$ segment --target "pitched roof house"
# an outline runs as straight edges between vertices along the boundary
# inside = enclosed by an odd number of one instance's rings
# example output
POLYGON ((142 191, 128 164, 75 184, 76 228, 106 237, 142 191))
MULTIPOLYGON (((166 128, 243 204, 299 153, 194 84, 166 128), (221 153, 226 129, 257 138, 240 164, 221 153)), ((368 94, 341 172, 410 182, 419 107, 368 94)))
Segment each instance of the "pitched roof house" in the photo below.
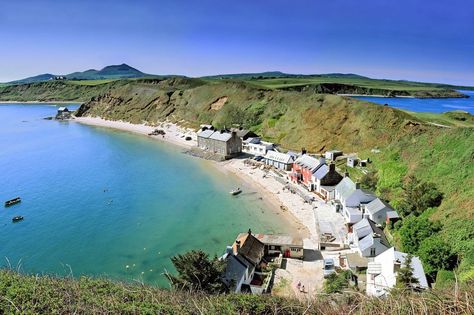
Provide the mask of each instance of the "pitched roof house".
POLYGON ((238 137, 236 132, 229 132, 225 130, 216 131, 209 129, 204 129, 197 133, 197 143, 199 148, 216 154, 220 155, 226 159, 232 157, 241 153, 242 149, 242 141, 240 137, 238 137))
MULTIPOLYGON (((396 285, 396 281, 400 267, 404 266, 405 261, 407 254, 402 252, 396 251, 394 247, 390 248, 374 258, 373 261, 368 263, 366 289, 367 295, 374 296, 383 296, 389 294, 390 289, 396 285)), ((413 256, 411 266, 413 269, 413 275, 419 282, 413 286, 424 289, 428 289, 428 284, 422 264, 418 256, 413 256)))
POLYGON ((393 213, 394 211, 388 203, 378 198, 377 198, 365 205, 364 214, 366 216, 377 223, 377 224, 381 224, 387 220, 387 214, 389 213, 390 218, 392 218, 395 214, 393 213))
POLYGON ((315 189, 316 185, 315 186, 314 175, 319 168, 325 165, 325 159, 321 157, 318 159, 310 156, 305 153, 297 158, 294 162, 292 166, 292 172, 290 175, 291 180, 294 182, 303 184, 307 189, 311 191, 315 189))
POLYGON ((249 284, 252 278, 255 268, 255 267, 242 257, 234 253, 231 246, 227 246, 226 253, 220 258, 226 261, 226 268, 224 273, 222 279, 225 284, 231 292, 241 292, 242 285, 246 283, 249 284))
POLYGON ((355 247, 361 256, 366 257, 374 257, 382 253, 389 248, 390 248, 390 244, 387 239, 381 228, 377 226, 375 222, 369 219, 364 218, 353 226, 352 239, 353 247, 355 247))
POLYGON ((267 153, 264 157, 264 162, 266 165, 270 165, 282 170, 288 171, 290 170, 294 160, 294 158, 292 155, 278 152, 276 151, 271 150, 267 152, 267 153))
POLYGON ((242 151, 249 154, 257 156, 264 156, 269 150, 273 150, 275 144, 263 141, 258 137, 250 137, 243 141, 243 144, 242 151))
POLYGON ((354 183, 350 178, 346 176, 341 181, 335 188, 335 199, 340 201, 342 208, 342 212, 345 219, 348 224, 353 224, 359 221, 363 218, 363 214, 362 209, 367 204, 376 199, 375 195, 368 191, 360 188, 360 183, 354 183))
POLYGON ((333 199, 334 197, 335 186, 343 179, 343 176, 338 173, 335 168, 335 163, 330 163, 329 165, 325 164, 321 165, 316 171, 313 176, 316 187, 315 188, 316 192, 325 200, 333 199))
POLYGON ((243 233, 239 234, 232 246, 228 246, 225 254, 220 258, 226 261, 226 268, 222 278, 225 284, 234 292, 241 292, 245 286, 246 287, 245 291, 251 291, 250 286, 257 267, 260 263, 264 255, 264 244, 253 235, 249 229, 248 233, 243 233))

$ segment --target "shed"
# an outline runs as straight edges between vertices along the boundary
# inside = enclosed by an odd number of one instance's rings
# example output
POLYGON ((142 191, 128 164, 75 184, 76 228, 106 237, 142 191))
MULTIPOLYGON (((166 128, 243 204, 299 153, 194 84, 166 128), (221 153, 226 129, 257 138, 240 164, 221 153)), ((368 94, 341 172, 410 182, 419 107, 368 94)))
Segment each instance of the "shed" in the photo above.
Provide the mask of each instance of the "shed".
POLYGON ((342 156, 343 154, 343 152, 339 150, 333 150, 325 152, 325 158, 329 160, 335 161, 337 157, 342 156))

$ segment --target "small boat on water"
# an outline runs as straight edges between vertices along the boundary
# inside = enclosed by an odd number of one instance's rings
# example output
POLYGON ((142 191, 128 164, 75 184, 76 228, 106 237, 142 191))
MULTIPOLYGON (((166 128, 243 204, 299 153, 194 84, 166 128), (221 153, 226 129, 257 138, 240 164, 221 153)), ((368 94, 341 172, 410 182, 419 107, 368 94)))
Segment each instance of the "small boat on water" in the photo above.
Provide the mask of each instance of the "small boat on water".
POLYGON ((237 188, 231 191, 230 192, 231 195, 237 195, 241 193, 243 191, 239 188, 237 188))
POLYGON ((5 202, 5 207, 7 207, 21 202, 21 198, 19 197, 15 197, 17 198, 14 198, 5 202))
POLYGON ((23 216, 16 216, 12 218, 12 221, 13 223, 21 221, 24 219, 23 216))

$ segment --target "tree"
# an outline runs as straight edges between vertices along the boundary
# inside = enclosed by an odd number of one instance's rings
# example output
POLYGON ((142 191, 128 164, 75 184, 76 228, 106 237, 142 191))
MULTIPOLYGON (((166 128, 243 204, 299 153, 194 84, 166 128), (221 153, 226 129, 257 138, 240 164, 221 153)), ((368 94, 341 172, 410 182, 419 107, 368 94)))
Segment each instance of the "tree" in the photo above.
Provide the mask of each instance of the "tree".
POLYGON ((413 256, 409 253, 405 258, 403 265, 399 270, 398 273, 397 278, 397 282, 396 286, 399 288, 413 288, 414 285, 419 284, 419 283, 418 279, 414 276, 414 270, 412 266, 412 262, 413 256))
POLYGON ((224 292, 226 288, 221 279, 221 276, 225 269, 225 263, 216 257, 209 259, 209 255, 200 250, 193 250, 182 255, 178 255, 171 258, 171 260, 178 273, 177 276, 166 273, 165 275, 173 287, 180 290, 196 291, 200 291, 212 294, 224 292))
POLYGON ((363 188, 375 191, 377 187, 378 179, 377 172, 373 171, 375 172, 368 172, 361 177, 360 182, 363 188))
POLYGON ((323 285, 324 289, 325 292, 329 294, 332 293, 340 293, 346 288, 348 288, 349 284, 349 280, 351 276, 351 272, 347 270, 339 274, 335 273, 330 274, 327 278, 323 285))
POLYGON ((412 175, 408 177, 408 178, 403 188, 403 200, 399 208, 399 211, 402 216, 407 216, 411 214, 419 215, 428 208, 432 207, 436 207, 440 205, 443 198, 443 195, 437 188, 433 183, 423 182, 412 175))
POLYGON ((452 251, 450 245, 441 239, 439 235, 434 235, 422 241, 419 247, 418 254, 423 263, 425 272, 431 277, 435 278, 438 270, 453 270, 456 266, 457 259, 456 255, 452 251))
POLYGON ((401 222, 403 222, 401 227, 399 230, 400 239, 402 244, 403 251, 408 252, 406 253, 416 254, 420 245, 422 241, 438 232, 442 228, 438 222, 430 222, 427 218, 423 217, 417 217, 413 215, 410 215, 401 222))

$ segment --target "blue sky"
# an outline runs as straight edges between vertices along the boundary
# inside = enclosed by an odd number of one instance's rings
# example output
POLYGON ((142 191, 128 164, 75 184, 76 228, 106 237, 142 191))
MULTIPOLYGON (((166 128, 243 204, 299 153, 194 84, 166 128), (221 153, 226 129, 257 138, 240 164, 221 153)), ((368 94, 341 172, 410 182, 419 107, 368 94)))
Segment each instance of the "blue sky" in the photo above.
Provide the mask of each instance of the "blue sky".
POLYGON ((326 73, 333 72, 356 73, 373 77, 474 85, 474 2, 470 0, 431 1, 409 0, 314 0, 310 1, 250 0, 229 1, 219 0, 180 1, 70 0, 2 1, 0 5, 0 82, 43 73, 64 74, 114 64, 126 63, 148 73, 159 74, 180 74, 195 76, 224 73, 256 72, 277 70, 293 73, 326 73))

